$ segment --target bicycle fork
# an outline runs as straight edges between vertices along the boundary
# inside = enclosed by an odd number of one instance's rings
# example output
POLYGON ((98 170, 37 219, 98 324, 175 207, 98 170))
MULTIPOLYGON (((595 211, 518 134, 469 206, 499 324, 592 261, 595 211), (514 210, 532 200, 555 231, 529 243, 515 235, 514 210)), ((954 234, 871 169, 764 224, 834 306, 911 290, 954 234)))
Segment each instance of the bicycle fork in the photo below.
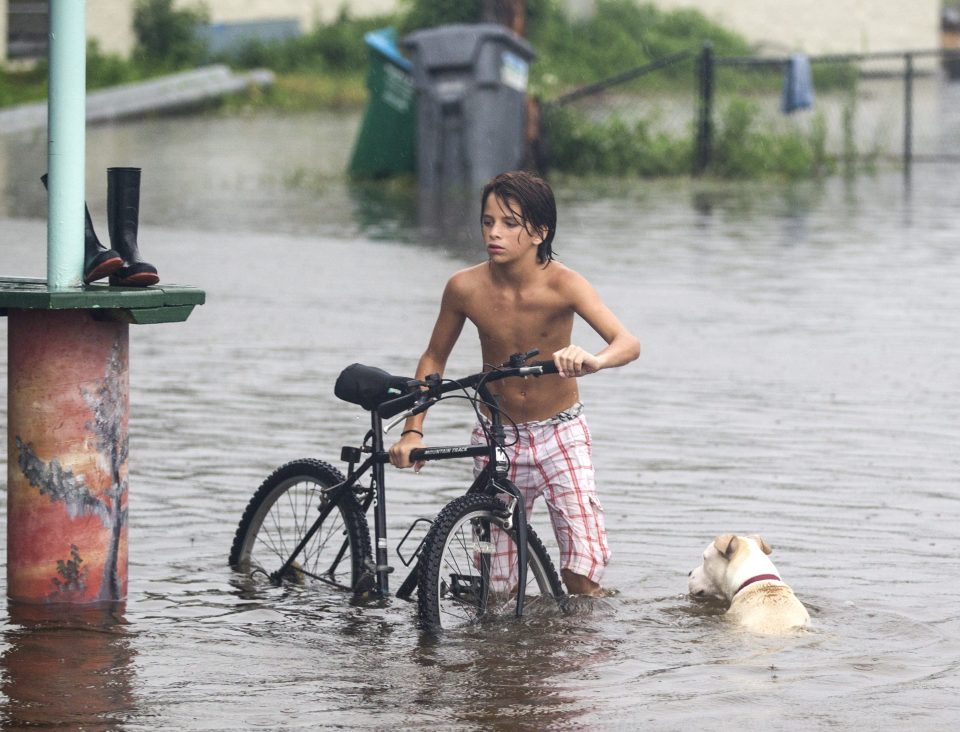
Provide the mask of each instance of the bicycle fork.
POLYGON ((529 551, 527 541, 527 523, 523 498, 518 488, 510 480, 503 479, 496 482, 497 487, 510 495, 514 504, 512 516, 517 536, 518 572, 518 588, 516 610, 516 617, 521 617, 523 612, 529 551))

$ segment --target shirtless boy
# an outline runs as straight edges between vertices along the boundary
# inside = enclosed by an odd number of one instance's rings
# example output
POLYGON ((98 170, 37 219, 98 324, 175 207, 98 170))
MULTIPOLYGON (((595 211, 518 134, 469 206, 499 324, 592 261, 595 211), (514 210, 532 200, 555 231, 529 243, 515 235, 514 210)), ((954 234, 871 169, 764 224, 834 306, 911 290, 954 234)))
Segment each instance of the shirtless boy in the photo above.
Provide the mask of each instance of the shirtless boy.
MULTIPOLYGON (((499 395, 501 409, 518 425, 518 442, 510 448, 511 479, 523 493, 529 517, 535 497, 545 496, 561 555, 561 575, 569 594, 602 595, 600 582, 609 557, 602 509, 595 493, 589 431, 581 411, 577 378, 638 359, 641 345, 608 308, 585 278, 553 259, 552 244, 556 227, 556 206, 552 191, 543 180, 522 171, 495 176, 483 189, 481 226, 489 261, 454 273, 447 283, 430 341, 418 364, 415 378, 442 372, 467 319, 477 327, 484 364, 504 363, 512 354, 538 348, 542 354, 551 354, 560 373, 532 379, 509 379, 493 383, 490 390, 499 395), (588 323, 608 345, 594 354, 570 342, 575 314, 588 323)), ((423 413, 407 419, 400 440, 390 448, 391 462, 398 467, 410 467, 410 450, 423 446, 423 413)))

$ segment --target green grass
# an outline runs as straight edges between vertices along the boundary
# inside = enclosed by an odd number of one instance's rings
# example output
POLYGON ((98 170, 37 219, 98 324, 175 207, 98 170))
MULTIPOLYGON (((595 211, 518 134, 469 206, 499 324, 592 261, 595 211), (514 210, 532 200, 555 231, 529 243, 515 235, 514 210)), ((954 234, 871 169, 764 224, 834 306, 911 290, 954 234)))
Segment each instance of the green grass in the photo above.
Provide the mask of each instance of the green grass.
POLYGON ((322 109, 358 109, 366 103, 365 73, 356 72, 349 74, 328 75, 305 73, 287 73, 277 74, 273 85, 265 89, 255 88, 226 97, 222 102, 222 110, 227 113, 254 109, 271 109, 283 112, 304 112, 322 109))
POLYGON ((46 65, 32 69, 17 71, 0 71, 0 107, 16 105, 45 100, 47 96, 47 74, 46 65))

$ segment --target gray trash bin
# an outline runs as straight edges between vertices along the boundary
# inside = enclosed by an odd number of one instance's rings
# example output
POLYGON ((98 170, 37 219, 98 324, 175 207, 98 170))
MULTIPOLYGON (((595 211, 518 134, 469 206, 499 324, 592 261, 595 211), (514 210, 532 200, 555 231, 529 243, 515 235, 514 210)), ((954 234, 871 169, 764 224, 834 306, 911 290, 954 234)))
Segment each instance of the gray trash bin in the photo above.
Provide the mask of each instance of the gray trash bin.
POLYGON ((475 191, 497 173, 518 168, 524 160, 526 94, 529 62, 536 56, 533 48, 523 39, 505 27, 494 24, 456 24, 418 31, 407 36, 403 43, 413 63, 414 82, 417 93, 417 175, 420 188, 432 190, 460 186, 475 191))

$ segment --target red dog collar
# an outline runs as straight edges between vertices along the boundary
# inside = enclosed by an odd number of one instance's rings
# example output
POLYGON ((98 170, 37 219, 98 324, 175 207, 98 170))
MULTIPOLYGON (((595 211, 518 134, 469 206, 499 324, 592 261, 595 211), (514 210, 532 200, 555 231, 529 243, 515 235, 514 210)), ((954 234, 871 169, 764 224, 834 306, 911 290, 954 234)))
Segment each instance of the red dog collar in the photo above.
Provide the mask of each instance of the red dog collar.
POLYGON ((781 578, 773 574, 762 574, 750 578, 742 583, 735 594, 737 594, 748 586, 759 581, 767 580, 782 581, 781 578))

